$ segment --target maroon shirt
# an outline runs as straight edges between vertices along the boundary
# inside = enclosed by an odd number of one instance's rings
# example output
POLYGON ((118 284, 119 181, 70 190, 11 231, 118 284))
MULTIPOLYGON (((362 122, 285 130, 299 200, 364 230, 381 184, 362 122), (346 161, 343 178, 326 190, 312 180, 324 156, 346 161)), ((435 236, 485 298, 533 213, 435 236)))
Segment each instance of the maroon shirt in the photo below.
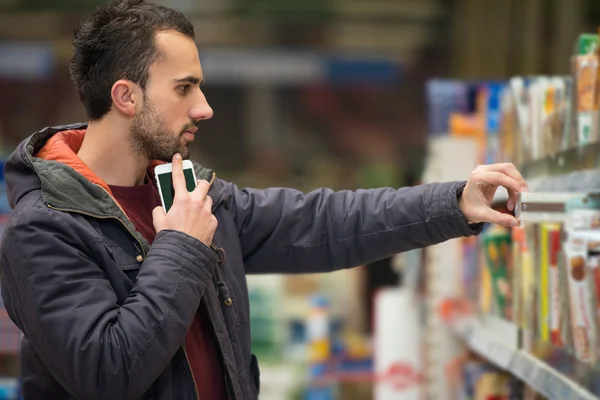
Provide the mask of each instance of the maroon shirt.
MULTIPOLYGON (((227 398, 225 386, 224 373, 221 357, 218 353, 216 340, 213 334, 210 318, 205 304, 202 302, 185 339, 185 346, 195 382, 200 398, 215 400, 223 400, 227 398)), ((151 244, 156 234, 153 224, 152 212, 155 207, 162 205, 157 189, 150 178, 149 182, 139 186, 129 187, 110 186, 112 193, 127 215, 135 225, 137 229, 151 244)))

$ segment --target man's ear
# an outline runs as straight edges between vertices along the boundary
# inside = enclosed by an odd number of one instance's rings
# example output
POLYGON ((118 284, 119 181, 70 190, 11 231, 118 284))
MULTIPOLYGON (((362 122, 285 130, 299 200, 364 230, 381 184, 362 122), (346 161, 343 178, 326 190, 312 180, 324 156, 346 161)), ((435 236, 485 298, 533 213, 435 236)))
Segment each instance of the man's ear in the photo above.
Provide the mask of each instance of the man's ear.
POLYGON ((119 80, 114 83, 111 89, 111 95, 113 106, 120 112, 128 116, 133 117, 136 112, 136 103, 140 100, 138 95, 136 93, 136 86, 133 82, 126 80, 119 80))

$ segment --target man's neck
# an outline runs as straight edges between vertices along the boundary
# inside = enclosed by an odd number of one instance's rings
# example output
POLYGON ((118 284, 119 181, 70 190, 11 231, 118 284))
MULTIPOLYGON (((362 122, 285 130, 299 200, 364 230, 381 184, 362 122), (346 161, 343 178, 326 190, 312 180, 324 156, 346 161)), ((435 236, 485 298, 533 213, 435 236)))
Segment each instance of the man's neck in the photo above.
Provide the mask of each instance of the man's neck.
POLYGON ((149 161, 137 157, 132 153, 128 138, 127 128, 116 126, 108 121, 103 120, 89 124, 81 147, 78 154, 82 161, 99 177, 109 185, 122 186, 132 186, 143 184, 146 177, 149 161))

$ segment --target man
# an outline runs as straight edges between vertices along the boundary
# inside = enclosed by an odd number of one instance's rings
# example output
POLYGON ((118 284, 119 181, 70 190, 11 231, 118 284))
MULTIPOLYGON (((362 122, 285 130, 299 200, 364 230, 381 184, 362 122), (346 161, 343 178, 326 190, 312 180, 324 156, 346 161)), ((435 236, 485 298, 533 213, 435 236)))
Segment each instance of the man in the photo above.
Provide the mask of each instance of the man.
POLYGON ((259 388, 259 368, 250 348, 249 307, 245 273, 325 272, 367 263, 406 250, 478 233, 485 221, 515 226, 515 218, 490 210, 489 202, 499 184, 509 189, 513 206, 515 196, 526 184, 512 165, 480 166, 466 183, 454 182, 409 188, 334 192, 324 189, 305 194, 289 189, 242 189, 216 178, 213 172, 197 164, 198 187, 188 194, 181 166, 201 122, 213 115, 200 87, 203 76, 191 24, 179 12, 139 0, 115 1, 99 8, 76 32, 70 70, 88 116, 88 124, 49 128, 36 133, 21 143, 6 163, 5 172, 13 213, 6 228, 1 251, 2 293, 8 312, 22 332, 22 386, 25 399, 256 399, 259 388), (175 199, 169 213, 164 213, 154 184, 153 165, 173 160, 175 199))

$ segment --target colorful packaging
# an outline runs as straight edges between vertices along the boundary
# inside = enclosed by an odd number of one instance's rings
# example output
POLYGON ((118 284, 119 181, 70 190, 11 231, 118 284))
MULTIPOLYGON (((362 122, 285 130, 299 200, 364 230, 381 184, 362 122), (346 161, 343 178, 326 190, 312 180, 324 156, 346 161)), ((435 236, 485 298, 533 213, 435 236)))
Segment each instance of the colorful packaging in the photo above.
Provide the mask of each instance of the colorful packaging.
POLYGON ((575 355, 582 361, 590 364, 594 362, 595 334, 595 319, 596 312, 593 306, 591 287, 589 281, 589 270, 587 255, 587 241, 585 235, 575 231, 569 231, 565 249, 567 260, 567 268, 568 272, 571 312, 571 329, 573 334, 575 355))
POLYGON ((574 66, 577 95, 576 99, 577 111, 577 121, 578 145, 584 145, 597 140, 597 133, 594 124, 595 96, 597 70, 598 66, 598 58, 596 54, 590 54, 588 55, 579 55, 574 58, 574 66))
POLYGON ((565 101, 563 117, 564 121, 562 124, 563 129, 562 136, 562 149, 569 149, 577 146, 577 120, 574 115, 575 106, 575 94, 573 77, 563 77, 565 88, 565 101))
POLYGON ((496 314, 504 318, 511 318, 510 306, 512 305, 511 285, 510 287, 512 266, 511 251, 511 238, 510 233, 507 229, 496 227, 487 232, 483 237, 483 249, 485 256, 487 266, 489 270, 492 281, 492 289, 496 314))
POLYGON ((474 400, 508 400, 511 392, 511 378, 507 374, 499 372, 487 372, 479 376, 475 386, 475 393, 474 400))
POLYGON ((523 323, 524 337, 524 347, 531 350, 531 339, 537 337, 538 318, 537 293, 537 283, 535 269, 535 258, 537 231, 535 226, 530 225, 525 228, 525 237, 523 243, 521 258, 521 266, 522 272, 521 276, 524 319, 523 323))
POLYGON ((586 55, 595 52, 598 47, 599 41, 599 35, 590 33, 585 33, 579 35, 576 46, 575 54, 582 55, 586 55))
POLYGON ((555 347, 562 348, 564 345, 562 338, 561 332, 563 320, 562 305, 564 298, 562 295, 561 288, 559 265, 559 259, 561 252, 561 227, 558 223, 546 226, 546 230, 548 245, 549 287, 549 315, 550 341, 555 347))
MULTIPOLYGON (((561 225, 552 223, 542 223, 539 230, 540 234, 539 271, 538 270, 539 283, 539 308, 540 316, 539 337, 544 341, 550 341, 552 328, 552 314, 556 313, 556 321, 558 321, 558 308, 553 307, 553 295, 558 298, 558 278, 556 266, 556 254, 560 249, 557 244, 552 242, 553 234, 559 234, 561 225)), ((556 323, 556 329, 558 329, 558 323, 556 323)))
POLYGON ((515 77, 510 80, 510 91, 515 109, 516 115, 516 141, 517 145, 515 153, 515 159, 511 161, 517 165, 520 165, 527 161, 532 161, 532 146, 530 134, 529 95, 526 81, 520 77, 515 77))
POLYGON ((549 136, 547 139, 548 145, 547 154, 554 154, 564 149, 563 144, 564 125, 566 121, 565 115, 566 103, 566 85, 565 80, 561 77, 553 77, 550 81, 551 88, 552 88, 550 100, 551 104, 550 108, 551 112, 546 123, 547 123, 547 131, 549 136))
POLYGON ((571 328, 576 356, 586 362, 595 363, 600 353, 598 346, 597 335, 599 326, 598 313, 598 303, 596 293, 596 278, 600 261, 598 256, 600 244, 600 211, 598 201, 584 195, 567 202, 568 216, 565 226, 566 239, 565 248, 567 259, 566 266, 569 278, 569 295, 571 307, 571 328))
POLYGON ((486 126, 487 150, 486 163, 489 164, 499 162, 501 155, 501 150, 499 134, 501 114, 501 98, 504 86, 504 85, 496 83, 488 83, 485 88, 487 96, 486 113, 486 126))
POLYGON ((523 328, 525 319, 524 310, 524 298, 525 292, 523 286, 523 274, 522 257, 523 249, 525 246, 525 229, 521 226, 512 229, 512 247, 513 269, 512 289, 513 294, 512 311, 513 314, 512 319, 519 327, 523 328))
POLYGON ((541 89, 542 93, 541 122, 541 126, 540 155, 543 157, 552 154, 557 150, 554 147, 554 137, 553 120, 555 116, 556 106, 555 102, 556 98, 556 91, 552 81, 548 81, 541 89))
POLYGON ((499 124, 500 158, 499 162, 517 162, 517 152, 519 148, 519 144, 517 142, 518 136, 517 113, 510 87, 506 86, 502 92, 501 97, 501 118, 499 124))
MULTIPOLYGON (((568 350, 573 354, 575 353, 575 348, 573 334, 571 327, 572 316, 569 286, 569 273, 567 265, 567 258, 563 248, 558 255, 558 264, 559 286, 560 308, 560 319, 559 323, 560 335, 560 339, 564 348, 568 350)), ((561 246, 563 242, 561 237, 561 246)))

